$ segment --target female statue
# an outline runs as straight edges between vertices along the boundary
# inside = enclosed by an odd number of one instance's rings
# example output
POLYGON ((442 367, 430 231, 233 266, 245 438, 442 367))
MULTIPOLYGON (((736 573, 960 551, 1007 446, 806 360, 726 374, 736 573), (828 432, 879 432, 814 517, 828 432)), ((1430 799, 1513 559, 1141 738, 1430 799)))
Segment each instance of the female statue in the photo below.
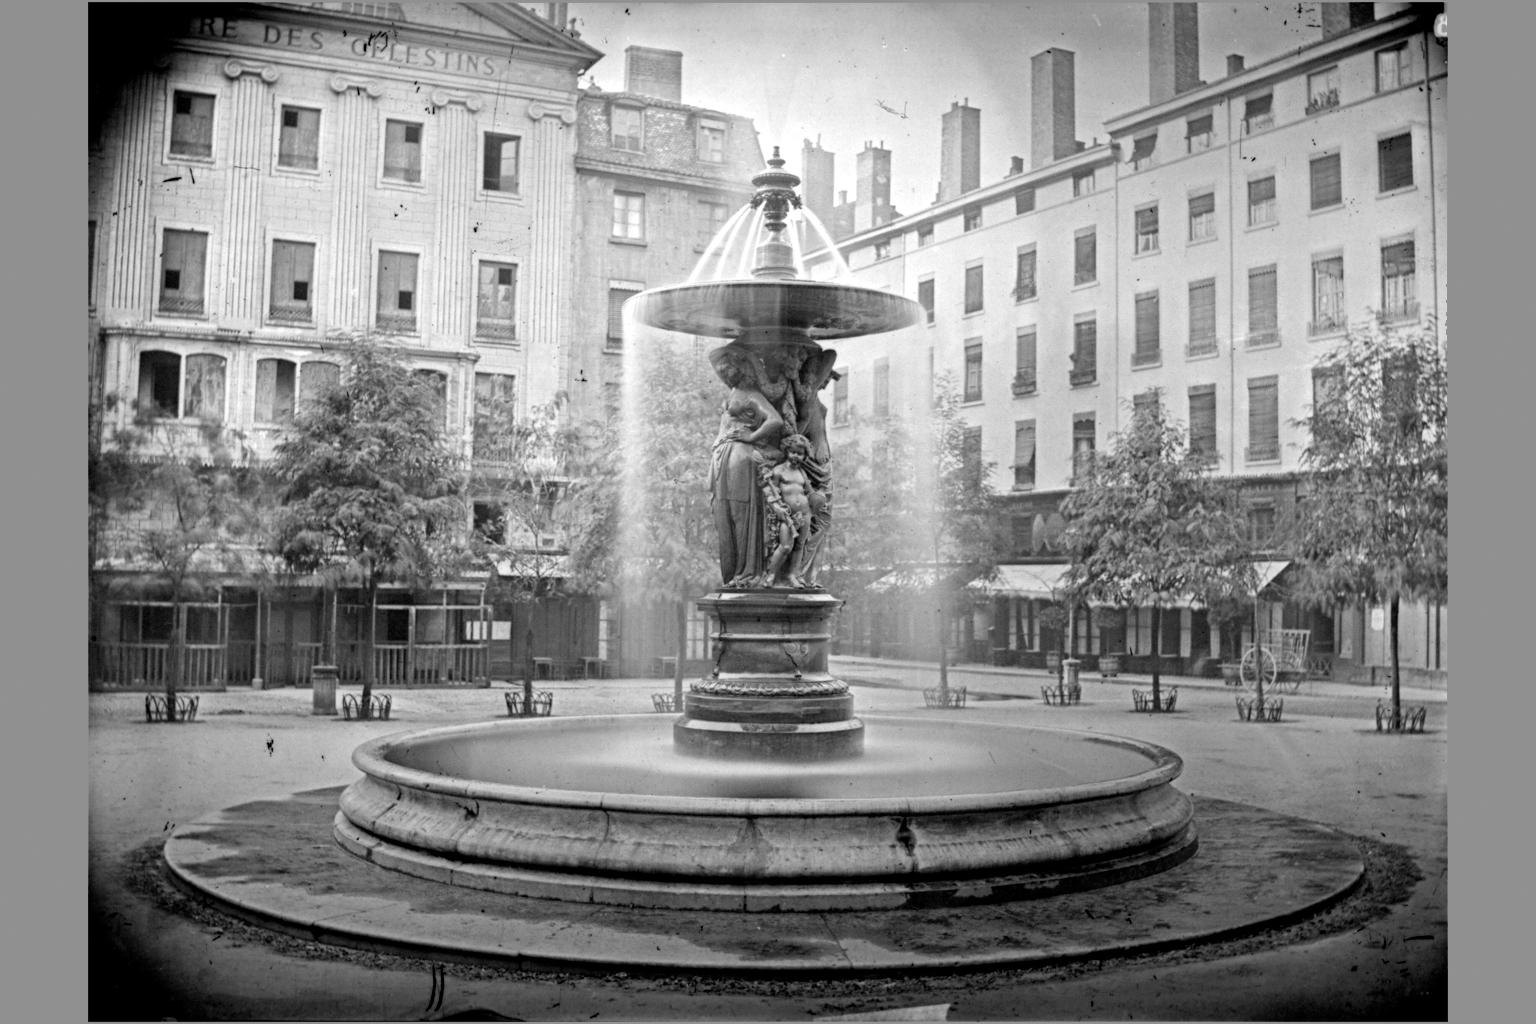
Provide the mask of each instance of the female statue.
POLYGON ((728 345, 710 352, 709 358, 719 377, 731 390, 724 402, 719 434, 713 448, 710 479, 713 514, 718 536, 722 580, 727 587, 753 586, 764 570, 766 500, 759 481, 759 467, 782 459, 775 447, 786 426, 782 416, 760 391, 765 371, 759 359, 743 347, 728 345))

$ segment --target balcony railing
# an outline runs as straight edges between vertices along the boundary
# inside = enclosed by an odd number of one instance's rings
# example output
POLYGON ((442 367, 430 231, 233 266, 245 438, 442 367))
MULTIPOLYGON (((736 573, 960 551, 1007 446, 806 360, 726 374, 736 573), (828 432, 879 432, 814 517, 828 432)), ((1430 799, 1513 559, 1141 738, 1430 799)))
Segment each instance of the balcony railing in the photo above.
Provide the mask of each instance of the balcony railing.
POLYGON ((386 334, 402 334, 415 333, 417 329, 417 320, 414 314, 381 314, 377 318, 377 331, 386 334))
POLYGON ((1036 391, 1036 374, 1032 371, 1019 371, 1012 382, 1012 393, 1016 396, 1031 394, 1036 391))
POLYGON ((1073 369, 1069 371, 1069 385, 1076 386, 1091 384, 1096 381, 1096 367, 1089 367, 1084 369, 1073 369))
POLYGON ((275 322, 286 323, 300 323, 307 324, 312 321, 312 310, 308 307, 281 306, 274 304, 269 307, 268 319, 275 322))
POLYGON ((1315 337, 1345 331, 1347 324, 1346 318, 1340 314, 1322 314, 1308 324, 1308 331, 1309 337, 1315 337))
POLYGON ((1401 301, 1389 305, 1378 311, 1377 318, 1380 323, 1385 324, 1412 323, 1419 320, 1421 307, 1417 301, 1401 301))
POLYGON ((1211 337, 1191 340, 1186 346, 1186 357, 1195 357, 1216 354, 1219 346, 1216 336, 1211 337))
POLYGON ((201 297, 191 298, 164 296, 160 298, 158 307, 160 312, 182 315, 203 315, 205 308, 204 301, 201 297))
POLYGON ((504 341, 516 339, 515 321, 487 318, 477 319, 476 332, 477 337, 504 341))
POLYGON ((1144 366, 1155 365, 1161 362, 1161 355, 1160 348, 1134 350, 1131 356, 1131 366, 1144 366))
POLYGON ((1280 457, 1278 441, 1252 445, 1245 447, 1245 460, 1251 462, 1277 461, 1280 457))
POLYGON ((1340 101, 1338 89, 1332 89, 1311 98, 1306 107, 1306 114, 1310 115, 1326 109, 1338 107, 1340 101))
POLYGON ((1246 341, 1246 347, 1251 349, 1258 348, 1273 347, 1280 344, 1280 336, 1278 330, 1251 331, 1246 341))
POLYGON ((1011 294, 1016 302, 1021 302, 1036 298, 1037 290, 1033 283, 1026 285, 1018 285, 1012 290, 1011 294))

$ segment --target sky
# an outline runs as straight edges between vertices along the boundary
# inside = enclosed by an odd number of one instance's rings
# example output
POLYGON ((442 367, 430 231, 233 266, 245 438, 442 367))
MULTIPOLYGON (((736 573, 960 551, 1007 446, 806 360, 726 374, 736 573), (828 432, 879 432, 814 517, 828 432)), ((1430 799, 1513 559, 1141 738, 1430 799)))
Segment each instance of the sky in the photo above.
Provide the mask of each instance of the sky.
MULTIPOLYGON (((1001 180, 1015 154, 1030 168, 1030 57, 1055 45, 1075 52, 1077 138, 1086 143, 1105 138, 1102 121, 1148 104, 1147 4, 829 3, 571 3, 568 11, 583 39, 607 55, 590 72, 603 90, 623 90, 625 47, 640 45, 683 52, 682 102, 753 118, 766 158, 778 144, 790 170, 799 172, 802 141, 809 138, 835 153, 836 189, 855 195, 855 157, 868 141, 892 151, 892 202, 903 215, 931 206, 937 191, 941 118, 954 102, 967 102, 981 112, 981 185, 1001 180)), ((1211 82, 1225 76, 1225 55, 1240 52, 1251 66, 1321 39, 1317 4, 1202 4, 1199 9, 1201 78, 1211 82)))

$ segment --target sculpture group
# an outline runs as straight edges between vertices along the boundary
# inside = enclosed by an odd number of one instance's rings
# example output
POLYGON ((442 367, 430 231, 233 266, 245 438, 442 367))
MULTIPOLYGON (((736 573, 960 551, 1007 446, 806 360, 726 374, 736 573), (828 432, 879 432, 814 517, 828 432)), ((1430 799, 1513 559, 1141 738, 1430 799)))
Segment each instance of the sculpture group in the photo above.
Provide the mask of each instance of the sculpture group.
POLYGON ((709 359, 729 391, 723 406, 720 430, 713 448, 711 479, 713 513, 718 535, 722 582, 728 588, 808 588, 817 586, 817 560, 831 520, 831 454, 825 431, 826 408, 818 394, 835 375, 836 352, 808 342, 777 342, 763 349, 736 341, 710 352, 709 359))

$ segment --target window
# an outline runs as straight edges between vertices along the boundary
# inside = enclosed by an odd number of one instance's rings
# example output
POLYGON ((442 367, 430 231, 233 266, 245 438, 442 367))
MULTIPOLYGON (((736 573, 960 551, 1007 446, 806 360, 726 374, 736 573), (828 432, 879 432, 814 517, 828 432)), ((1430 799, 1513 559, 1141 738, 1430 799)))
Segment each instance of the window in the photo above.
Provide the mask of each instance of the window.
POLYGON ((1094 229, 1088 229, 1077 234, 1075 238, 1074 269, 1074 285, 1080 285, 1094 282, 1096 278, 1096 235, 1094 229))
POLYGON ((981 311, 983 307, 983 265, 968 266, 965 270, 965 299, 964 312, 968 314, 981 311))
POLYGON ((1256 347, 1278 343, 1278 327, 1277 274, 1275 264, 1252 269, 1248 272, 1248 347, 1256 347))
POLYGON ((873 248, 874 258, 877 260, 882 260, 888 258, 891 254, 891 243, 889 239, 875 243, 873 248))
POLYGON ((418 257, 414 254, 381 250, 379 257, 377 308, 378 329, 388 332, 414 332, 416 328, 416 288, 418 257))
POLYGON ((1310 114, 1326 109, 1339 106, 1338 68, 1334 67, 1308 75, 1308 101, 1306 112, 1310 114))
POLYGON ((1150 166, 1158 137, 1154 133, 1134 139, 1131 160, 1134 170, 1139 171, 1150 166))
POLYGON ((925 311, 927 323, 932 324, 935 320, 934 287, 934 280, 930 278, 919 282, 917 300, 925 311))
POLYGON ((1072 482, 1074 486, 1083 483, 1092 468, 1095 448, 1095 415, 1091 413, 1073 415, 1072 482))
POLYGON ((318 166, 320 110, 284 105, 281 109, 281 122, 277 163, 279 167, 306 170, 316 170, 318 166))
POLYGON ((255 419, 256 423, 277 424, 291 422, 294 414, 297 385, 297 367, 292 361, 281 359, 262 359, 257 361, 255 389, 255 419))
POLYGON ((1315 441, 1326 442, 1331 441, 1330 427, 1336 414, 1340 412, 1339 404, 1343 397, 1344 380, 1342 368, 1337 365, 1312 368, 1312 433, 1315 441))
POLYGON ((1278 376, 1259 377, 1248 380, 1249 418, 1249 442, 1246 454, 1247 461, 1265 461, 1279 459, 1278 424, 1278 376))
POLYGON ((1017 303, 1036 298, 1037 293, 1036 270, 1036 248, 1034 244, 1019 248, 1016 257, 1016 276, 1013 294, 1017 303))
POLYGON ((276 240, 273 244, 271 292, 268 317, 275 321, 306 323, 311 322, 313 305, 312 286, 315 245, 310 243, 276 240))
POLYGON ((1160 306, 1159 293, 1154 291, 1135 296, 1135 346, 1131 360, 1133 366, 1144 366, 1157 363, 1160 359, 1160 306))
POLYGON ((1335 153, 1313 159, 1310 163, 1311 201, 1311 210, 1318 210, 1342 204, 1342 192, 1340 158, 1339 154, 1335 153))
POLYGON ((1216 234, 1216 226, 1214 192, 1189 197, 1189 240, 1193 242, 1214 238, 1216 234))
POLYGON ((1095 189, 1095 177, 1093 169, 1075 173, 1073 179, 1073 191, 1074 197, 1081 197, 1093 193, 1095 189))
POLYGON ((890 408, 889 397, 889 358, 881 357, 875 361, 874 367, 873 390, 873 407, 874 415, 878 417, 885 417, 889 415, 890 408))
POLYGON ((1160 402, 1160 392, 1155 388, 1133 395, 1133 419, 1139 419, 1144 416, 1155 415, 1159 412, 1160 402))
POLYGON ((1213 114, 1207 113, 1190 119, 1187 123, 1186 130, 1186 139, 1187 151, 1191 153, 1210 148, 1213 140, 1213 114))
POLYGON ((1015 421, 1014 468, 1014 488, 1019 489, 1032 489, 1035 482, 1035 419, 1015 421))
POLYGON ((699 160, 712 163, 724 163, 726 156, 726 125, 721 121, 701 120, 698 126, 697 151, 699 160))
POLYGON ((612 237, 616 238, 640 240, 644 238, 644 219, 645 195, 615 191, 614 195, 612 237))
POLYGON ((487 502, 473 502, 473 529, 476 534, 486 541, 493 544, 505 544, 507 539, 507 523, 505 509, 499 504, 487 502))
POLYGON ((982 402, 982 338, 972 338, 965 341, 964 364, 964 379, 963 402, 982 402))
POLYGON ((1315 259, 1313 263, 1313 319, 1310 332, 1314 336, 1344 329, 1346 321, 1344 311, 1344 284, 1342 255, 1315 259))
POLYGON ((308 361, 301 366, 299 381, 299 401, 303 403, 314 402, 331 389, 340 385, 340 364, 323 361, 308 361))
POLYGON ((479 264, 478 276, 476 337, 514 341, 516 334, 517 266, 510 264, 485 261, 479 264))
POLYGON ((982 227, 982 211, 980 207, 969 207, 963 213, 963 230, 968 232, 982 227))
POLYGON ((1410 240, 1382 246, 1382 280, 1380 317, 1386 322, 1416 321, 1420 312, 1416 297, 1415 264, 1415 242, 1410 240))
POLYGON ((1414 182, 1411 141, 1411 132, 1378 140, 1379 190, 1385 192, 1412 186, 1414 182))
POLYGON ((179 90, 174 90, 173 95, 173 109, 169 150, 170 155, 197 158, 212 158, 214 96, 179 90))
POLYGON ((447 388, 448 380, 447 375, 441 372, 427 369, 418 369, 413 371, 413 375, 427 386, 433 398, 436 412, 435 421, 441 427, 445 423, 447 411, 447 388))
POLYGON ((161 289, 158 308, 162 312, 187 315, 202 315, 204 311, 204 282, 208 235, 204 232, 166 229, 163 234, 161 289))
POLYGON ((484 137, 483 172, 483 189, 488 192, 515 193, 519 191, 519 172, 520 138, 508 135, 487 133, 484 137))
POLYGON ((173 353, 160 351, 146 351, 141 354, 139 362, 139 380, 137 412, 140 417, 177 417, 180 412, 180 385, 181 357, 173 353))
POLYGON ((1012 388, 1015 395, 1032 394, 1036 389, 1036 327, 1018 328, 1016 335, 1016 353, 1015 364, 1016 368, 1012 388))
POLYGON ((1411 46, 1406 40, 1396 46, 1376 52, 1376 92, 1387 92, 1420 81, 1423 76, 1420 64, 1420 52, 1417 46, 1411 46))
POLYGON ((614 106, 610 108, 611 138, 611 148, 638 152, 642 151, 643 119, 643 109, 630 107, 614 106))
POLYGON ((610 350, 621 348, 624 336, 624 326, 622 308, 624 303, 634 295, 639 293, 643 288, 626 285, 611 285, 609 289, 608 309, 607 346, 610 350))
POLYGON ((706 202, 699 202, 696 207, 698 219, 698 234, 696 244, 699 249, 707 248, 728 219, 728 206, 722 203, 706 202))
POLYGON ((1135 216, 1136 238, 1136 254, 1157 252, 1159 247, 1158 210, 1155 206, 1137 210, 1135 216))
POLYGON ((1273 127, 1272 94, 1265 94, 1261 96, 1250 97, 1246 100, 1243 123, 1245 135, 1273 127))
POLYGON ((1248 512, 1249 530, 1249 540, 1256 545, 1264 545, 1272 539, 1275 527, 1275 508, 1271 505, 1257 505, 1249 508, 1248 512))
POLYGON ((91 219, 88 224, 88 303, 94 307, 94 281, 96 261, 97 222, 91 219))
POLYGON ((507 446, 511 439, 507 432, 515 420, 515 375, 475 373, 473 440, 473 453, 476 458, 485 459, 508 453, 507 446))
POLYGON ((1027 213, 1035 210, 1036 197, 1034 188, 1021 188, 1014 193, 1016 215, 1027 213))
POLYGON ((978 426, 966 428, 962 437, 962 465, 965 483, 969 487, 979 490, 983 483, 982 443, 982 428, 978 426))
POLYGON ((1274 223, 1276 219, 1275 190, 1275 178, 1271 176, 1248 182, 1248 222, 1251 227, 1274 223))
POLYGON ((1073 386, 1092 383, 1096 380, 1096 319, 1090 318, 1077 321, 1074 325, 1074 349, 1071 357, 1072 367, 1069 373, 1069 383, 1073 386))
POLYGON ((1216 313, 1215 309, 1216 287, 1215 278, 1189 283, 1189 325, 1188 354, 1193 355, 1214 352, 1216 348, 1216 313))
POLYGON ((834 425, 847 425, 850 417, 849 402, 849 382, 847 370, 845 366, 834 371, 833 399, 833 419, 834 425))
POLYGON ((422 124, 390 119, 386 121, 385 134, 384 179, 412 183, 421 183, 422 163, 421 144, 422 124))
POLYGON ((1217 441, 1216 434, 1217 422, 1215 384, 1192 385, 1188 390, 1189 412, 1189 448, 1191 453, 1206 462, 1215 462, 1217 457, 1217 441))
POLYGON ((185 360, 185 388, 182 417, 202 420, 208 422, 222 422, 224 418, 226 360, 220 356, 207 354, 189 355, 185 360))

